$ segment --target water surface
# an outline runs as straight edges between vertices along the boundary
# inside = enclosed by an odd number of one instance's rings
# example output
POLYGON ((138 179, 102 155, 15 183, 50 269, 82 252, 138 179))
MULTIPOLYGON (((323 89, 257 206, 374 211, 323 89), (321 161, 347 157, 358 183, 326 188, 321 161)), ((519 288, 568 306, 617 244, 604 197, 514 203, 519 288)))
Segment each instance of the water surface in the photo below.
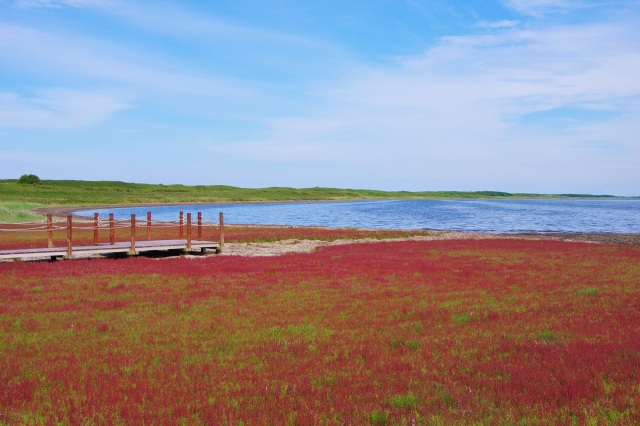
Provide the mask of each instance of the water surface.
MULTIPOLYGON (((177 221, 180 211, 192 213, 194 222, 197 212, 202 212, 204 222, 217 222, 219 213, 224 211, 225 223, 234 224, 317 226, 412 230, 418 229, 472 231, 502 233, 532 232, 640 233, 640 199, 475 199, 466 200, 411 200, 328 202, 311 202, 195 205, 178 206, 134 207, 114 209, 97 210, 101 218, 106 218, 111 211, 117 219, 129 220, 131 213, 144 220, 147 212, 151 210, 154 221, 177 221)), ((91 217, 95 210, 75 213, 91 217)))

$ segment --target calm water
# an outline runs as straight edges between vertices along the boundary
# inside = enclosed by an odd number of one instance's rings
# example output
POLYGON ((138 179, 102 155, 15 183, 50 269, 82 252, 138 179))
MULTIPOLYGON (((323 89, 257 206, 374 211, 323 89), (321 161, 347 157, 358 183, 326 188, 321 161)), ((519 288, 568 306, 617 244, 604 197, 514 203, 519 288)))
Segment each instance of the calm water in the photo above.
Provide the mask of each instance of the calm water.
MULTIPOLYGON (((117 219, 129 219, 132 212, 140 220, 146 220, 146 211, 152 211, 153 221, 177 221, 180 211, 191 212, 195 223, 196 212, 201 211, 205 222, 217 222, 219 212, 224 212, 226 224, 265 224, 393 229, 421 229, 475 231, 504 233, 517 232, 587 232, 610 233, 640 233, 640 199, 588 200, 561 199, 543 200, 407 200, 301 203, 221 204, 130 208, 98 210, 101 218, 106 218, 111 211, 117 219)), ((91 217, 95 210, 75 213, 91 217)))

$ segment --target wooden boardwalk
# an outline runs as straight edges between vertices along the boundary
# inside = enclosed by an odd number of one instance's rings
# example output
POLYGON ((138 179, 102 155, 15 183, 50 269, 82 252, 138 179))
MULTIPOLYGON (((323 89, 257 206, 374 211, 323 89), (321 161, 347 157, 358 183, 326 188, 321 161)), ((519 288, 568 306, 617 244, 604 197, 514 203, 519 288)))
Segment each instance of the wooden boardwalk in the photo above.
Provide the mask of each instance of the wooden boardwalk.
MULTIPOLYGON (((123 253, 130 255, 136 255, 142 252, 160 251, 181 250, 184 252, 194 252, 199 251, 203 254, 207 250, 213 250, 217 253, 221 251, 221 246, 218 242, 195 240, 189 241, 185 239, 178 239, 176 240, 166 240, 136 241, 132 251, 130 242, 117 242, 112 245, 107 243, 88 246, 74 246, 71 251, 72 257, 83 257, 105 255, 123 253)), ((51 248, 44 248, 0 250, 0 259, 32 259, 49 258, 53 259, 60 258, 68 258, 68 247, 55 247, 51 248)))
MULTIPOLYGON (((70 259, 123 253, 127 255, 136 255, 143 252, 166 251, 179 250, 187 253, 199 251, 203 254, 207 250, 213 250, 218 254, 224 247, 224 217, 221 211, 219 218, 219 241, 208 241, 202 239, 203 229, 202 214, 198 211, 197 232, 198 239, 192 239, 192 231, 191 214, 187 213, 186 232, 186 240, 184 236, 185 226, 181 211, 178 224, 163 223, 155 224, 161 228, 177 228, 179 232, 178 239, 164 240, 151 240, 153 222, 151 220, 151 213, 148 211, 146 225, 137 225, 135 213, 131 215, 131 219, 126 226, 130 232, 130 241, 115 242, 115 231, 116 227, 113 214, 109 213, 109 243, 100 243, 98 237, 100 228, 98 214, 94 214, 93 226, 74 227, 72 215, 67 215, 66 228, 56 226, 56 230, 67 230, 67 245, 63 247, 54 247, 52 235, 54 228, 51 215, 47 215, 47 221, 46 226, 41 224, 21 229, 19 224, 14 224, 0 231, 11 232, 47 232, 47 248, 32 248, 6 249, 0 250, 0 260, 56 259, 61 258, 70 259), (93 230, 93 244, 84 246, 73 245, 73 229, 93 230), (136 240, 136 231, 137 227, 147 228, 147 241, 136 240)), ((126 227, 121 224, 117 228, 126 227)))

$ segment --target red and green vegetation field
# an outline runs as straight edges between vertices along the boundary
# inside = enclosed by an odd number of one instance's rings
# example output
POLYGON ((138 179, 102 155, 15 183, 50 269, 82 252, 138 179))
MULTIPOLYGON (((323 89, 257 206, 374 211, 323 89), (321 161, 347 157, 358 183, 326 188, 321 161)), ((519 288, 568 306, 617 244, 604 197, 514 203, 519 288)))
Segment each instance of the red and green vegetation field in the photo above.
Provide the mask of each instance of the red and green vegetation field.
POLYGON ((100 259, 33 263, 0 263, 0 424, 470 424, 640 424, 640 247, 528 240, 461 240, 386 242, 327 247, 313 253, 258 258, 232 257, 100 259))

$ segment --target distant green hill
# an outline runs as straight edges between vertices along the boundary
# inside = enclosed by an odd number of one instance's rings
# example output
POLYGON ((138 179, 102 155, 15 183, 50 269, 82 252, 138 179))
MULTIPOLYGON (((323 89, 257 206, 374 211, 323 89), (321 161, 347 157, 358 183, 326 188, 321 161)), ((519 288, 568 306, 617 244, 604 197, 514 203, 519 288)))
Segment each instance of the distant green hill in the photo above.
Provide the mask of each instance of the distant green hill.
POLYGON ((569 197, 612 197, 607 195, 565 194, 560 195, 512 193, 493 191, 461 192, 453 191, 434 191, 420 192, 325 188, 298 188, 278 187, 251 189, 217 185, 205 186, 201 185, 195 186, 129 183, 114 181, 44 180, 37 184, 19 183, 17 178, 10 180, 0 180, 0 202, 27 202, 48 205, 130 204, 149 203, 165 203, 200 202, 204 203, 227 202, 292 201, 312 201, 380 199, 450 199, 473 198, 546 198, 569 197))

